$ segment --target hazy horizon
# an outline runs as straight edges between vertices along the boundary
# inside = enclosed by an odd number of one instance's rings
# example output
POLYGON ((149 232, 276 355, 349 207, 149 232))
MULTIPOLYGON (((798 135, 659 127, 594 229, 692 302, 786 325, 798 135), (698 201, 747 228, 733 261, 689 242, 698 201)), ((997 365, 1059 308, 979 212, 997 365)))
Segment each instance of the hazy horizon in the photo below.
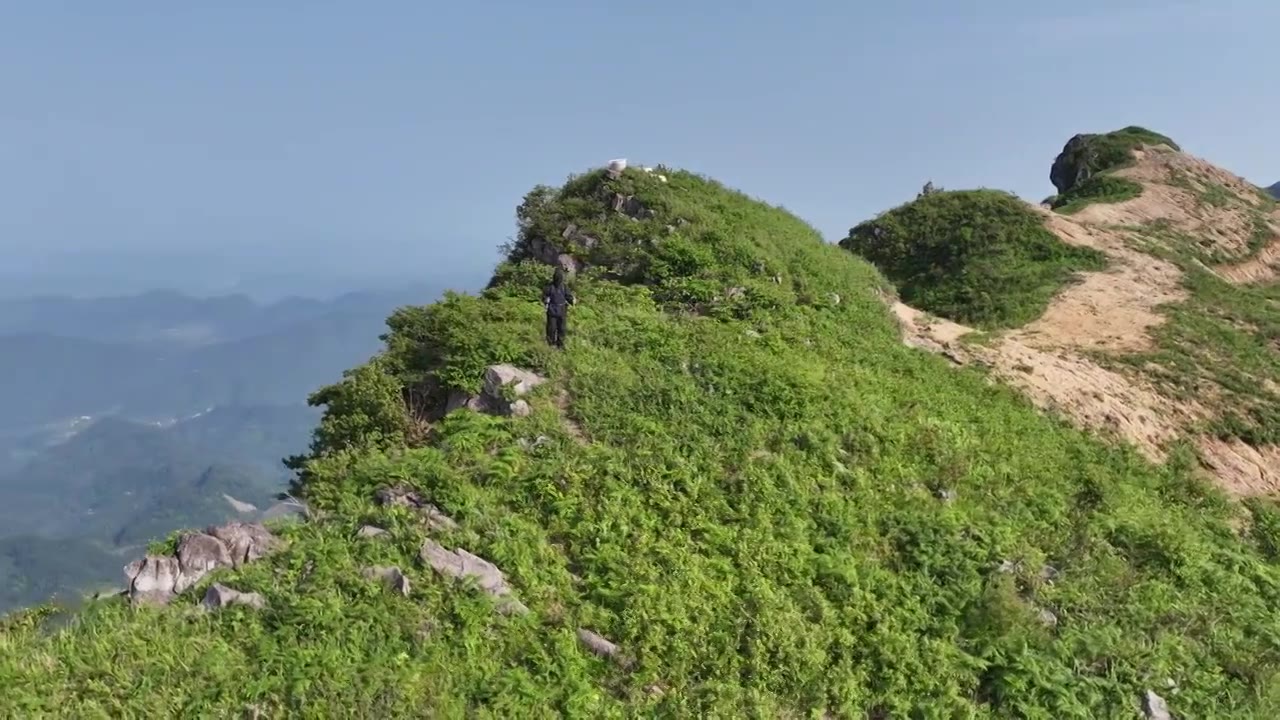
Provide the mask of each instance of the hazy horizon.
POLYGON ((0 11, 0 84, 7 104, 0 120, 0 272, 4 296, 49 292, 100 295, 169 287, 195 294, 249 288, 253 294, 342 291, 421 278, 474 289, 488 277, 501 243, 514 233, 514 207, 535 183, 553 183, 616 157, 693 169, 797 213, 834 241, 857 222, 911 198, 927 180, 945 188, 988 187, 1010 190, 1033 202, 1053 192, 1047 177, 1052 158, 1071 135, 1138 124, 1169 135, 1188 150, 1264 186, 1280 180, 1280 148, 1268 119, 1280 114, 1280 96, 1264 91, 1273 28, 1280 26, 1280 5, 1254 0, 1159 3, 1149 0, 1083 0, 1072 5, 994 0, 975 10, 924 0, 874 8, 830 1, 802 5, 655 2, 624 8, 561 0, 533 5, 496 1, 471 6, 386 2, 373 7, 352 2, 196 5, 19 3, 0 11))

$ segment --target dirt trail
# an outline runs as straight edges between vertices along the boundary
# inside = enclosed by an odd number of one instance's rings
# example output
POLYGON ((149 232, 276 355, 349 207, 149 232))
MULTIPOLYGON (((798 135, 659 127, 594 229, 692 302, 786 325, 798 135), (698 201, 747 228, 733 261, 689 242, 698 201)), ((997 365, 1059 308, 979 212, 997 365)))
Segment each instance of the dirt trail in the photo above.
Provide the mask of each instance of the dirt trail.
MULTIPOLYGON (((1163 461, 1168 443, 1186 435, 1193 424, 1213 417, 1201 403, 1164 397, 1137 371, 1121 373, 1106 369, 1082 353, 1093 350, 1126 355, 1152 348, 1151 331, 1164 322, 1159 306, 1188 298, 1177 266, 1132 248, 1125 227, 1159 222, 1224 253, 1244 255, 1255 227, 1249 208, 1261 207, 1261 199, 1250 184, 1205 162, 1161 146, 1137 152, 1137 164, 1116 174, 1143 184, 1142 196, 1122 203, 1090 205, 1069 218, 1037 206, 1048 228, 1068 244, 1093 248, 1107 255, 1110 265, 1103 271, 1081 273, 1076 282, 1061 290, 1038 320, 982 344, 959 342, 972 328, 925 314, 900 303, 892 304, 907 344, 944 355, 957 364, 977 363, 989 368, 993 375, 1025 393, 1038 407, 1060 411, 1080 427, 1116 435, 1132 443, 1152 461, 1163 461), (1205 203, 1197 197, 1211 188, 1225 188, 1237 201, 1205 203)), ((1253 448, 1240 441, 1226 442, 1203 436, 1193 438, 1207 469, 1228 492, 1237 495, 1280 493, 1280 447, 1253 448)), ((1280 275, 1280 237, 1249 261, 1212 269, 1232 282, 1256 282, 1280 275)), ((1280 229, 1279 211, 1272 218, 1280 229)))
POLYGON ((1242 262, 1219 266, 1213 269, 1218 275, 1231 282, 1238 284, 1245 284, 1267 282, 1280 278, 1280 211, 1271 214, 1270 228, 1273 236, 1270 242, 1254 256, 1242 262))
POLYGON ((1146 384, 1102 367, 1093 361, 1067 349, 1041 349, 1027 344, 1011 334, 985 344, 956 342, 972 328, 930 316, 899 302, 892 306, 904 330, 904 343, 941 354, 960 365, 976 363, 987 367, 995 376, 1026 394, 1038 408, 1060 411, 1079 426, 1103 433, 1113 434, 1134 444, 1146 457, 1158 463, 1166 458, 1164 445, 1179 436, 1180 422, 1173 420, 1201 411, 1197 408, 1182 408, 1167 400, 1146 384))
POLYGON ((1011 337, 1038 348, 1069 348, 1118 352, 1137 352, 1151 348, 1149 331, 1165 321, 1156 310, 1160 305, 1185 299, 1188 293, 1180 286, 1181 273, 1176 266, 1128 248, 1122 234, 1106 229, 1086 226, 1042 208, 1036 209, 1045 216, 1047 227, 1067 243, 1096 249, 1108 256, 1109 267, 1103 271, 1082 273, 1078 283, 1069 286, 1057 295, 1040 318, 1011 333, 1011 337))

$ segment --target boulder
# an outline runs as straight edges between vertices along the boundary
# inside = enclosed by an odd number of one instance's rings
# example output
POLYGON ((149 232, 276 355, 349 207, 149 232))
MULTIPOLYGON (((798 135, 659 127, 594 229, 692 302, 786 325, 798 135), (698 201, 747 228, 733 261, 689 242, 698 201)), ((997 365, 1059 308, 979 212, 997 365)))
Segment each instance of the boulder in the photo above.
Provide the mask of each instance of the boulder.
POLYGON ((1143 709, 1145 717, 1149 720, 1171 720, 1171 715, 1166 702, 1161 696, 1150 690, 1146 690, 1143 700, 1143 709))
POLYGON ((611 206, 613 210, 638 220, 643 220, 653 217, 655 213, 651 210, 643 205, 634 195, 624 195, 620 193, 615 193, 611 202, 611 206))
POLYGON ((242 605, 259 610, 266 608, 266 599, 261 595, 254 592, 242 592, 218 583, 214 583, 207 590, 201 603, 206 610, 220 609, 232 605, 242 605))
POLYGON ((165 605, 176 595, 174 588, 178 585, 181 574, 177 558, 169 556, 158 556, 148 555, 125 566, 124 570, 127 580, 126 592, 131 602, 136 605, 165 605))
POLYGON ((365 525, 360 528, 357 533, 358 537, 367 539, 379 537, 387 535, 389 532, 384 529, 369 525, 365 525))
MULTIPOLYGON (((380 488, 375 495, 379 503, 384 506, 396 506, 409 508, 418 511, 430 529, 445 531, 457 529, 458 525, 454 520, 435 505, 426 501, 420 494, 413 490, 402 486, 380 488)), ((367 526, 360 531, 362 536, 370 537, 385 533, 383 529, 367 526), (377 532, 370 535, 365 535, 366 528, 377 532)))
POLYGON ((410 584, 408 579, 398 567, 392 566, 375 566, 362 569, 362 574, 366 579, 380 581, 390 590, 407 597, 410 592, 410 584))
POLYGON ((247 523, 239 521, 232 521, 221 525, 211 527, 205 532, 223 542, 230 554, 232 566, 237 568, 244 564, 268 555, 279 549, 283 543, 260 523, 247 523))
POLYGON ((532 372, 507 364, 499 364, 486 367, 481 394, 473 396, 460 391, 453 391, 446 401, 445 414, 463 408, 494 415, 522 417, 527 415, 532 411, 527 402, 520 398, 533 388, 545 382, 546 378, 532 372))
POLYGON ((516 396, 523 396, 533 388, 545 382, 547 379, 530 371, 524 370, 508 364, 490 365, 486 369, 484 379, 484 393, 491 397, 500 397, 504 387, 511 387, 516 396))
POLYGON ((498 609, 505 614, 523 614, 528 612, 528 608, 511 596, 512 592, 503 573, 492 563, 463 549, 450 550, 435 541, 429 539, 424 542, 420 552, 420 559, 440 575, 459 580, 473 579, 480 590, 498 602, 498 609))

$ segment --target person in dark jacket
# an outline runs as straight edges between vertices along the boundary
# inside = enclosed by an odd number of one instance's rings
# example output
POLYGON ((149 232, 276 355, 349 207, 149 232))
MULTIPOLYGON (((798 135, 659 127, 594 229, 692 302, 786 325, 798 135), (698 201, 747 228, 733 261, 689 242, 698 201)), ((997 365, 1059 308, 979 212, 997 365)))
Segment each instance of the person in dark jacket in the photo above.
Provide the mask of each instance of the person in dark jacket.
POLYGON ((542 299, 546 312, 546 337, 548 344, 563 349, 566 331, 567 309, 576 302, 571 290, 565 285, 564 268, 557 267, 554 272, 552 283, 544 288, 542 299))

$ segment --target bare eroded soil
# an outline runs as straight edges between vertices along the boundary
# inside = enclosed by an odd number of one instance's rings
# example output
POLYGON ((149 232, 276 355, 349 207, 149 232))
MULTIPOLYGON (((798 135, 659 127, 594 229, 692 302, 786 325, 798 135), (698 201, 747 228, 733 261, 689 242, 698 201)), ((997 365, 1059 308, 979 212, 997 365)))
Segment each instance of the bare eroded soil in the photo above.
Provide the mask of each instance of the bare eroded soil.
MULTIPOLYGON (((1080 274, 1077 282, 1061 290, 1040 319, 981 344, 959 341, 973 329, 933 317, 897 302, 893 305, 907 344, 942 354, 958 364, 978 363, 989 368, 994 376, 1027 394, 1037 406, 1058 411, 1079 426, 1127 439, 1152 461, 1164 460, 1168 443, 1189 433, 1193 423, 1213 417, 1209 393, 1196 402, 1165 397, 1136 370, 1122 374, 1103 367, 1086 355, 1089 350, 1123 354, 1151 348, 1150 331, 1164 322, 1160 306, 1187 299, 1178 267, 1135 249, 1125 228, 1156 223, 1198 239, 1203 247, 1231 257, 1247 256, 1256 227, 1254 216, 1263 203, 1255 188, 1238 177, 1198 159, 1161 146, 1136 152, 1136 164, 1115 174, 1143 184, 1142 196, 1122 203, 1090 205, 1069 218, 1035 206, 1045 218, 1046 226, 1066 243, 1098 249, 1109 257, 1108 269, 1080 274)), ((1206 470, 1232 495, 1280 494, 1280 447, 1253 448, 1243 442, 1194 437, 1206 470)), ((1237 283, 1273 280, 1280 271, 1280 234, 1275 241, 1247 260, 1212 268, 1223 277, 1237 283)), ((1280 229, 1280 212, 1272 215, 1273 229, 1280 229)))

